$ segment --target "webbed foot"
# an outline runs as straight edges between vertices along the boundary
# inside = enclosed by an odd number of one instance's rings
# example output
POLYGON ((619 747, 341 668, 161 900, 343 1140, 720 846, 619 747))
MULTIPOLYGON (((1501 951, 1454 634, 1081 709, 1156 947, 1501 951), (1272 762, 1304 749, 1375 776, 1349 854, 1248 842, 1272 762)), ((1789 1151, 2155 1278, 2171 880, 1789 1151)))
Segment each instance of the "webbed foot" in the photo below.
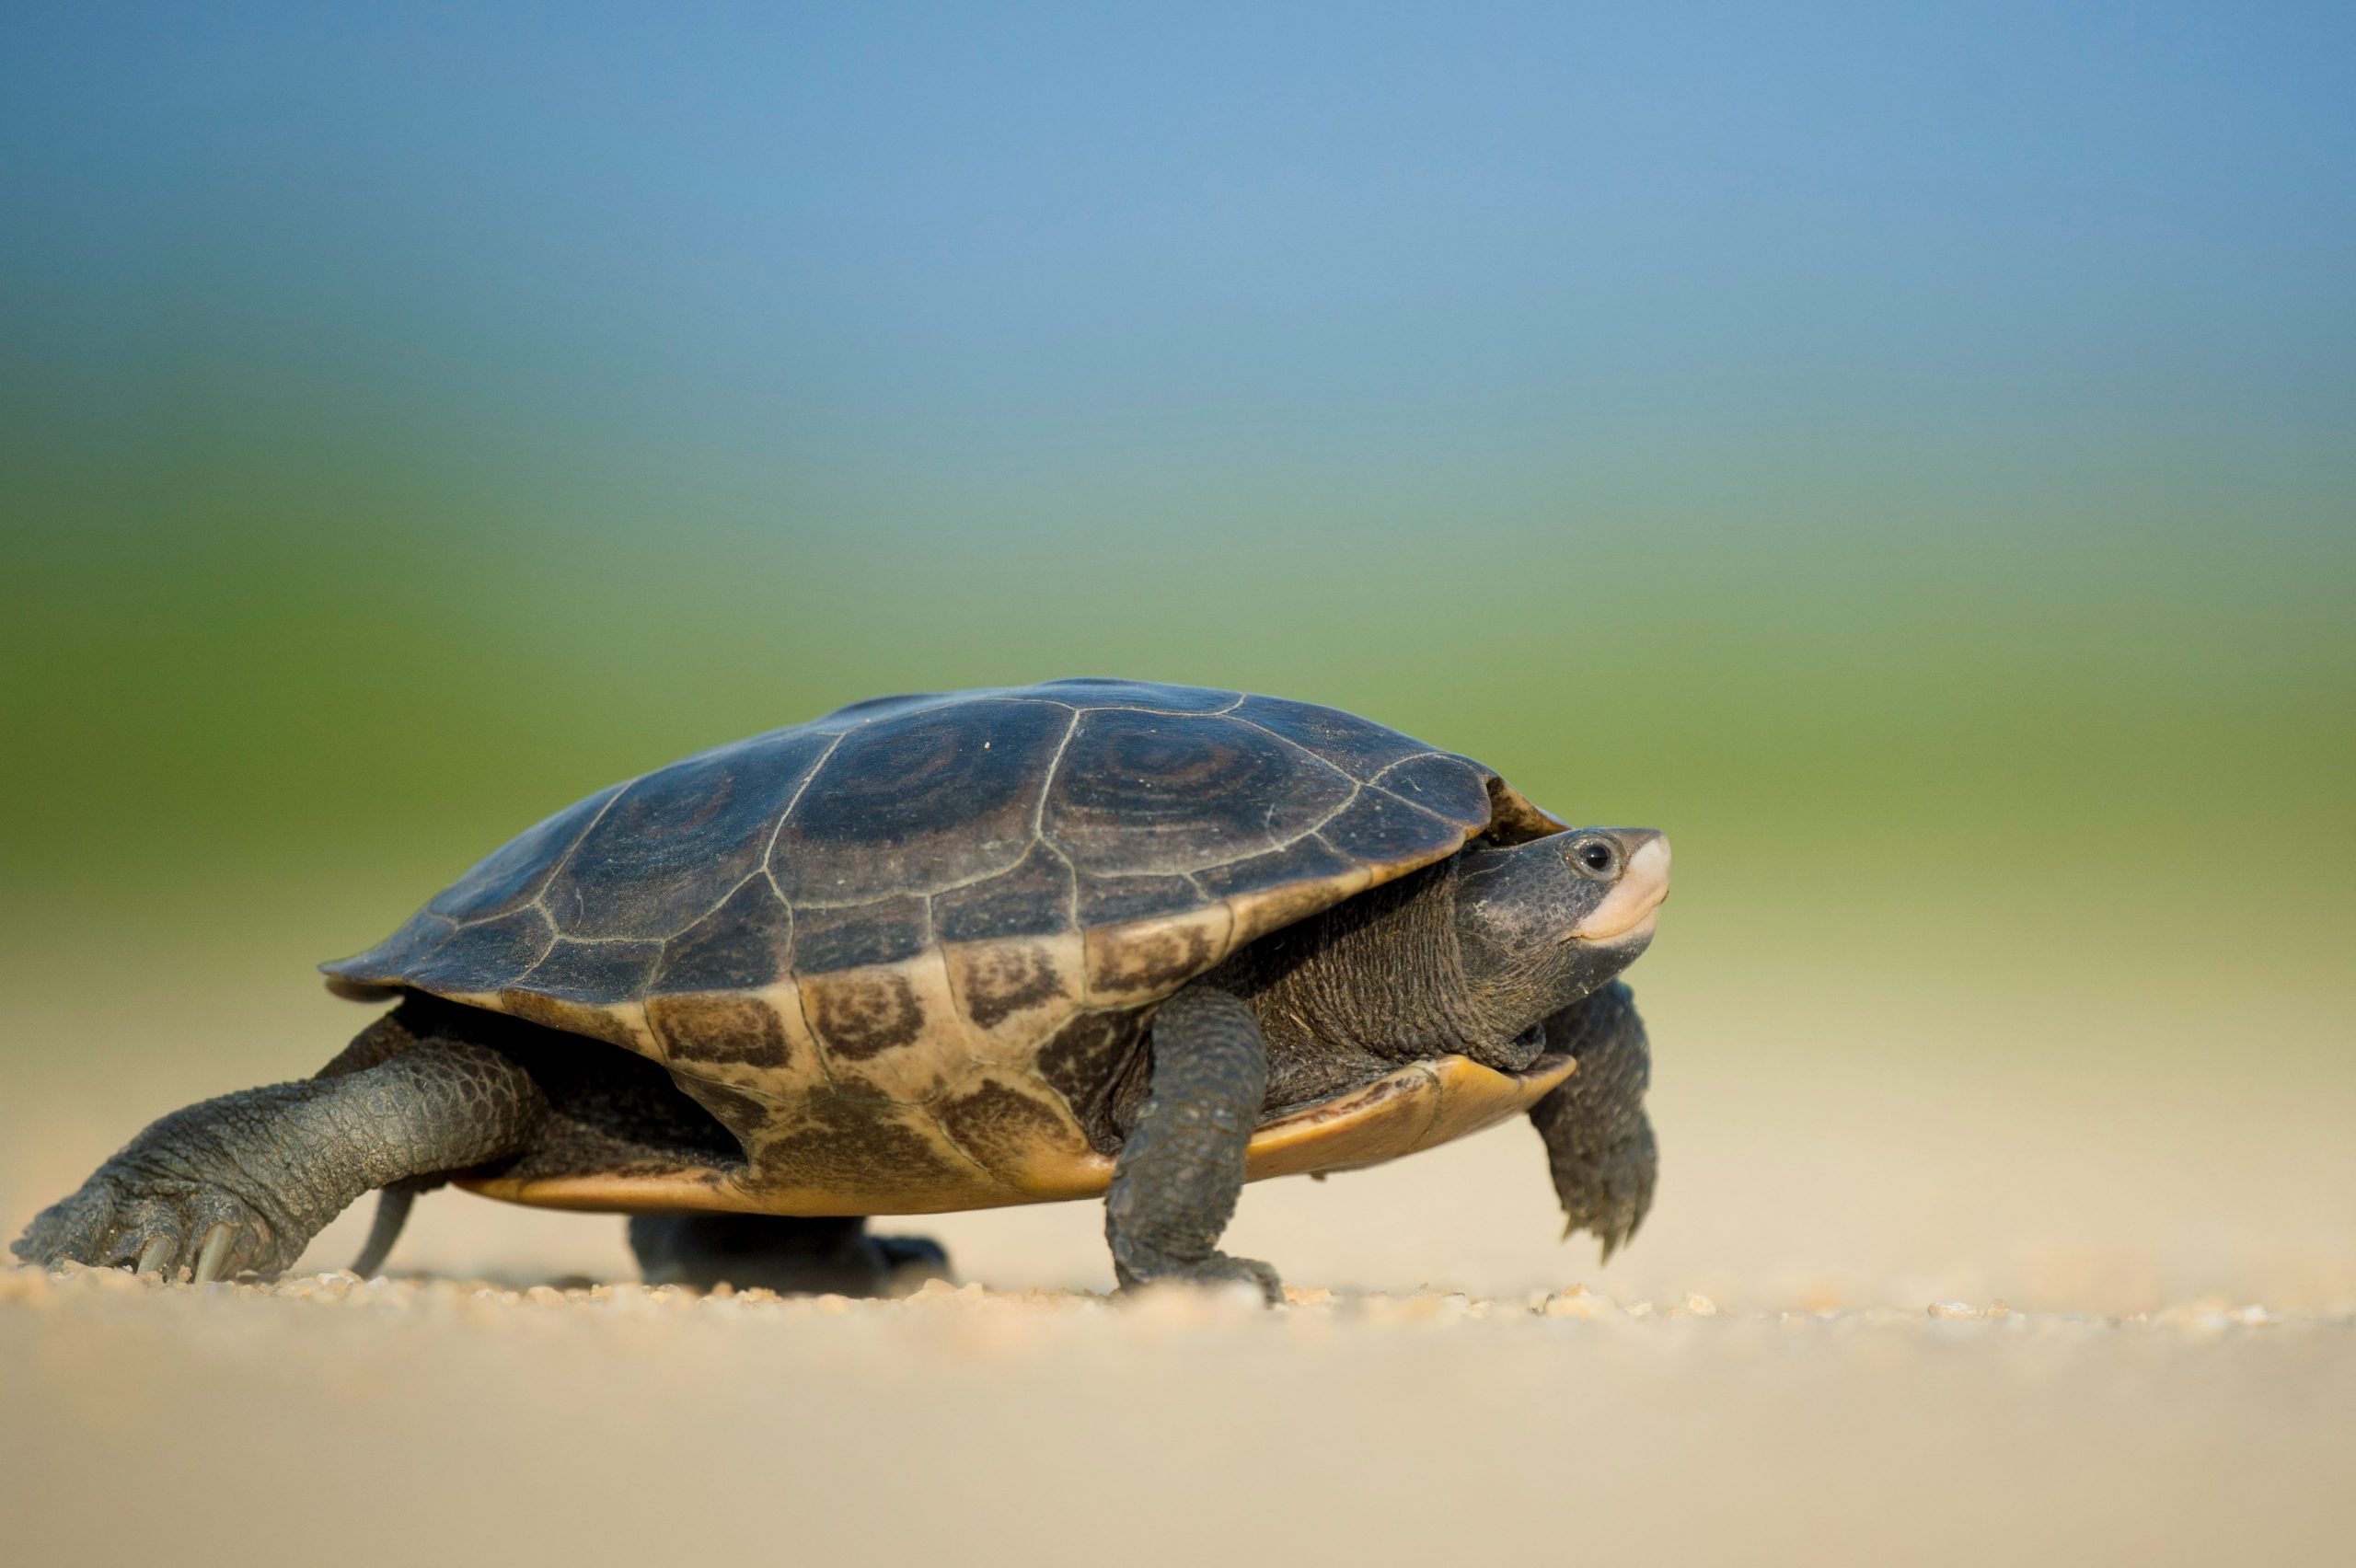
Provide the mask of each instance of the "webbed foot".
POLYGON ((918 1282, 930 1277, 950 1278, 952 1273, 945 1249, 938 1242, 929 1238, 907 1236, 871 1237, 871 1241, 891 1275, 911 1277, 918 1282))
POLYGON ((1123 1292, 1131 1292, 1155 1285, 1176 1282, 1212 1289, 1237 1283, 1252 1286, 1269 1306, 1283 1304, 1283 1288, 1276 1269, 1266 1262, 1214 1251, 1199 1261, 1182 1261, 1163 1255, 1132 1242, 1116 1250, 1116 1270, 1123 1292))
POLYGON ((1616 982, 1546 1020, 1549 1050, 1576 1056, 1577 1072, 1531 1107, 1530 1115, 1544 1141, 1553 1184, 1567 1220, 1564 1237, 1584 1228, 1600 1239, 1605 1262, 1635 1234, 1653 1202, 1659 1159, 1657 1139, 1643 1103, 1649 1080, 1649 1043, 1627 986, 1616 982))
POLYGON ((737 1289, 767 1288, 784 1294, 835 1294, 863 1297, 889 1295, 931 1279, 951 1277, 947 1253, 939 1244, 926 1238, 869 1236, 863 1219, 710 1214, 653 1214, 633 1216, 628 1236, 647 1283, 684 1285, 707 1290, 724 1283, 737 1289))
POLYGON ((260 1208, 226 1188, 190 1173, 170 1171, 133 1158, 137 1146, 101 1168, 80 1190, 38 1215, 10 1251, 23 1262, 43 1266, 67 1261, 99 1267, 122 1267, 170 1280, 188 1278, 201 1284, 243 1273, 276 1274, 291 1264, 309 1238, 285 1235, 260 1208))
POLYGON ((1560 1166, 1556 1171, 1557 1193, 1566 1217, 1564 1239, 1583 1228, 1600 1240, 1600 1262, 1607 1262, 1635 1234, 1650 1206, 1657 1170, 1658 1154, 1652 1129, 1647 1124, 1599 1155, 1578 1163, 1560 1166))

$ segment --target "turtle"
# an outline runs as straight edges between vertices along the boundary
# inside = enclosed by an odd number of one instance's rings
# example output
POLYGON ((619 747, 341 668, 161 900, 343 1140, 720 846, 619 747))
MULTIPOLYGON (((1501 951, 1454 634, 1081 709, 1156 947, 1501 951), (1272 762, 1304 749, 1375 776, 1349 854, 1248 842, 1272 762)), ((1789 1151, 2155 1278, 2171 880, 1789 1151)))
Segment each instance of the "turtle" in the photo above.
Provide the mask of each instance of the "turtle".
POLYGON ((1567 1228, 1593 1231, 1607 1261, 1648 1211, 1658 1159, 1645 1105, 1650 1047, 1621 972, 1648 947, 1669 884, 1669 842, 1657 829, 1566 826, 1483 764, 1332 707, 1235 691, 1098 677, 876 699, 704 752, 587 796, 491 852, 372 949, 320 967, 338 996, 390 1006, 312 1077, 219 1097, 162 1117, 30 1224, 12 1250, 27 1262, 112 1265, 197 1282, 283 1271, 335 1215, 371 1189, 385 1193, 358 1272, 380 1267, 415 1193, 446 1182, 517 1204, 622 1214, 645 1277, 691 1286, 878 1293, 948 1266, 932 1242, 869 1234, 867 1218, 1102 1196, 1117 1286, 1236 1283, 1281 1300, 1275 1270, 1218 1247, 1246 1181, 1358 1168, 1420 1150, 1527 1113, 1542 1137, 1567 1228))

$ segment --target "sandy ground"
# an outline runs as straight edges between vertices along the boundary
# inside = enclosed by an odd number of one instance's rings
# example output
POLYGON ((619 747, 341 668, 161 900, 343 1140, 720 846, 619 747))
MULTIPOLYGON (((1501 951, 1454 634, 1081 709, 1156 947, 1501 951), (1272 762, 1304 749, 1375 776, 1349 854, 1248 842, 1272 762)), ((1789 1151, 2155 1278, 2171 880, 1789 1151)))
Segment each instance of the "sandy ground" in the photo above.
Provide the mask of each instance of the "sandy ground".
POLYGON ((2126 1322, 2078 1315, 1871 1309, 1801 1314, 1722 1310, 1698 1296, 1640 1314, 1596 1294, 1524 1300, 1302 1292, 1282 1311, 1185 1297, 1113 1308, 1095 1296, 946 1290, 897 1303, 703 1299, 628 1285, 564 1291, 310 1276, 262 1290, 149 1291, 122 1277, 63 1279, 5 1277, 11 1533, 40 1560, 81 1547, 202 1561, 581 1555, 605 1562, 698 1544, 800 1560, 1195 1560, 1211 1552, 1381 1562, 1604 1555, 1670 1562, 2345 1561, 2356 1340, 2348 1318, 2183 1309, 2126 1322))
MULTIPOLYGON (((2356 1081, 2311 1064, 2252 1075, 2180 1055, 2071 1070, 1943 1049, 1935 1030, 1904 1058, 1709 1044, 1707 1020, 1655 1017, 1657 1038, 1702 1037, 1683 1057, 1666 1045, 1655 1101, 1666 1153, 1661 1203, 1634 1249, 1601 1270, 1587 1239, 1560 1246, 1535 1135, 1518 1124, 1376 1171, 1252 1188, 1230 1242, 1283 1268, 1294 1300, 1275 1312, 1183 1295, 1112 1305, 1096 1211, 1081 1205, 896 1223, 942 1237, 967 1284, 891 1303, 697 1297, 636 1286, 615 1219, 519 1211, 453 1193, 424 1201, 386 1280, 343 1276, 366 1217, 349 1214, 278 1286, 152 1287, 116 1274, 0 1273, 0 1499, 15 1561, 166 1555, 187 1562, 617 1560, 710 1548, 791 1560, 1191 1561, 1214 1552, 1367 1562, 1606 1556, 1667 1562, 2347 1562, 2356 1507, 2356 1081)), ((13 1230, 152 1114, 318 1057, 327 1004, 182 1013, 176 1054, 134 1041, 146 1002, 97 1009, 7 1021, 79 1049, 20 1060, 0 1108, 0 1225, 13 1230)))

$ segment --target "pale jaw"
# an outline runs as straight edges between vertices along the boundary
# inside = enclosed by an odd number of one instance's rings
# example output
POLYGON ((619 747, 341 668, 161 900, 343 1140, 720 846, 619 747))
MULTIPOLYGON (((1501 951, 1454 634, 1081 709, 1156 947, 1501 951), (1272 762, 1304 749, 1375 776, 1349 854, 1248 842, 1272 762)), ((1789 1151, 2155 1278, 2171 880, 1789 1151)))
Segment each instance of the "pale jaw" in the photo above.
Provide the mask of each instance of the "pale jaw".
POLYGON ((1671 852, 1668 836, 1652 831, 1629 852, 1623 874, 1600 904, 1567 932, 1568 939, 1602 946, 1649 940, 1657 927, 1658 913, 1669 892, 1671 852))

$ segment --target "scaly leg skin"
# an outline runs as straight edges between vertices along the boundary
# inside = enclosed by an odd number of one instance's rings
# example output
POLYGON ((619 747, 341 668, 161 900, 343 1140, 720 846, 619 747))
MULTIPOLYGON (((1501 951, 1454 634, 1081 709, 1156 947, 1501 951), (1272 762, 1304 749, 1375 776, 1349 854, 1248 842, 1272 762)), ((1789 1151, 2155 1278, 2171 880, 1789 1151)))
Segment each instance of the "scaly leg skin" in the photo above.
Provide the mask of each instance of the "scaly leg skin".
POLYGON ((919 1237, 870 1237, 860 1217, 809 1218, 756 1215, 682 1213, 637 1215, 629 1221, 629 1239, 648 1284, 679 1284, 705 1290, 724 1283, 737 1289, 765 1288, 783 1294, 835 1294, 858 1297, 885 1296, 933 1278, 949 1278, 947 1253, 935 1242, 919 1237))
POLYGON ((1547 1050, 1575 1055, 1579 1066, 1571 1078, 1539 1101, 1530 1113, 1546 1146, 1553 1184, 1566 1216, 1565 1237, 1584 1228, 1600 1239, 1603 1262, 1634 1236, 1650 1206, 1657 1175, 1658 1149, 1643 1101, 1649 1080, 1649 1043, 1627 986, 1615 982, 1546 1020, 1547 1050))
POLYGON ((356 1197, 390 1182, 476 1166, 520 1151, 547 1109, 539 1089, 524 1070, 495 1051, 461 1042, 433 1039, 362 1070, 251 1090, 202 1102, 161 1118, 110 1159, 75 1193, 39 1215, 11 1250, 23 1262, 43 1265, 67 1261, 204 1282, 247 1273, 272 1275, 291 1265, 310 1239, 356 1197))
POLYGON ((1216 1245, 1233 1213, 1244 1179, 1244 1154, 1265 1101, 1268 1072, 1266 1046, 1250 1009, 1233 996, 1198 984, 1183 990, 1162 1005, 1152 1024, 1152 1070, 1149 1094, 1117 1157, 1106 1201, 1106 1232, 1122 1288, 1171 1280, 1212 1285, 1241 1281, 1253 1285, 1271 1305, 1282 1301, 1281 1285, 1269 1264, 1222 1254, 1216 1245))

